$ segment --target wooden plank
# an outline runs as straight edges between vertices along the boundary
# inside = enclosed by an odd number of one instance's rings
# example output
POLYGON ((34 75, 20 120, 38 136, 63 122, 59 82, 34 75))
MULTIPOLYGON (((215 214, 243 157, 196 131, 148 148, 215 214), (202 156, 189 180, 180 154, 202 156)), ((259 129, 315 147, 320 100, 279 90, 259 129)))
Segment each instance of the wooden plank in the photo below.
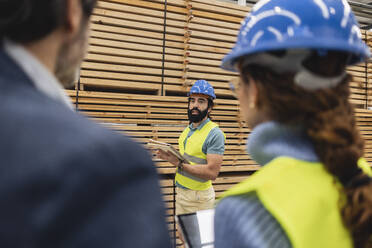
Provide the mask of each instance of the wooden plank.
POLYGON ((152 31, 156 31, 159 33, 163 31, 161 27, 161 25, 151 24, 145 24, 143 23, 126 20, 108 17, 93 14, 91 18, 91 22, 94 24, 102 24, 105 26, 115 26, 131 28, 135 29, 152 31))
MULTIPOLYGON (((119 48, 136 50, 141 51, 156 53, 158 53, 162 54, 163 50, 164 49, 160 46, 151 45, 147 45, 131 42, 119 41, 115 41, 97 38, 90 38, 89 41, 90 44, 99 46, 108 47, 119 48)), ((175 54, 182 54, 179 52, 175 54)))
POLYGON ((241 17, 238 17, 225 15, 213 13, 206 11, 193 10, 193 15, 196 16, 213 19, 223 21, 225 20, 227 22, 235 23, 239 24, 245 18, 241 17))
MULTIPOLYGON (((164 42, 160 39, 142 37, 126 34, 121 34, 106 32, 92 30, 90 33, 90 37, 89 42, 92 43, 92 39, 97 38, 107 41, 109 40, 121 42, 135 42, 139 44, 144 44, 156 46, 162 46, 164 42)), ((183 44, 181 43, 173 42, 170 44, 183 44)))
POLYGON ((226 42, 218 40, 209 40, 192 36, 191 35, 189 43, 192 44, 204 45, 214 47, 220 47, 230 49, 233 47, 234 43, 230 42, 226 42))
POLYGON ((162 10, 151 9, 146 7, 138 7, 129 5, 122 3, 114 3, 100 0, 96 9, 102 8, 105 9, 117 11, 121 11, 127 13, 134 13, 155 17, 160 18, 164 18, 164 11, 162 10))
POLYGON ((196 30, 192 30, 191 36, 196 38, 200 38, 208 40, 213 40, 227 42, 235 43, 236 39, 236 36, 229 35, 223 34, 219 34, 210 32, 196 30))
POLYGON ((192 22, 189 25, 190 30, 192 30, 192 34, 195 34, 196 31, 204 31, 204 32, 220 34, 227 36, 233 36, 233 41, 235 41, 239 30, 235 29, 226 28, 218 27, 212 27, 208 25, 200 24, 192 22))
POLYGON ((203 2, 205 3, 194 1, 192 3, 192 10, 201 10, 209 12, 216 13, 220 14, 227 15, 230 17, 236 17, 240 19, 240 20, 247 15, 247 11, 238 9, 235 9, 227 7, 221 7, 217 5, 213 5, 208 2, 208 3, 203 2))
MULTIPOLYGON (((164 10, 164 4, 162 3, 156 3, 147 1, 137 0, 110 0, 110 2, 123 3, 129 5, 140 7, 143 7, 151 9, 160 10, 164 10)), ((167 7, 167 11, 171 12, 182 13, 180 14, 185 14, 187 13, 187 9, 183 7, 168 5, 167 7)))
MULTIPOLYGON (((106 9, 100 8, 95 8, 93 12, 93 16, 106 17, 112 17, 113 19, 122 20, 135 21, 139 23, 148 24, 152 24, 163 25, 164 21, 164 17, 162 12, 158 12, 160 13, 159 17, 153 16, 148 16, 141 13, 137 13, 123 12, 115 10, 106 9)), ((182 26, 183 22, 179 22, 182 26)), ((95 19, 92 20, 95 21, 95 19)))
POLYGON ((196 16, 192 19, 192 23, 202 24, 208 26, 212 28, 217 27, 225 28, 229 28, 235 30, 239 30, 241 25, 236 23, 230 23, 218 20, 216 20, 204 18, 200 16, 196 16))
MULTIPOLYGON (((149 67, 162 68, 163 64, 162 65, 162 61, 158 61, 146 59, 128 58, 125 57, 113 56, 90 53, 86 56, 85 61, 89 62, 108 63, 138 66, 139 67, 149 67)), ((165 62, 164 64, 164 68, 181 70, 182 68, 182 64, 178 63, 169 62, 165 62)))
MULTIPOLYGON (((135 58, 145 59, 158 60, 158 61, 163 59, 163 55, 160 53, 146 52, 133 50, 108 47, 92 45, 90 45, 88 49, 88 52, 92 53, 108 55, 119 56, 135 58)), ((182 63, 184 59, 182 55, 177 56, 177 55, 164 54, 166 55, 164 57, 165 61, 174 62, 178 62, 182 63)))
MULTIPOLYGON (((154 3, 149 1, 137 0, 109 0, 109 2, 118 3, 124 4, 132 6, 141 7, 149 9, 158 10, 164 10, 164 4, 154 3)), ((100 2, 99 3, 100 5, 100 2)))
MULTIPOLYGON (((140 30, 133 28, 114 26, 105 25, 98 23, 92 23, 91 26, 92 30, 107 32, 118 34, 126 34, 134 36, 152 38, 162 40, 163 38, 163 32, 156 32, 152 31, 140 30)), ((183 35, 178 35, 166 34, 166 40, 174 41, 183 42, 184 38, 183 35)))
MULTIPOLYGON (((129 28, 133 28, 137 30, 141 30, 148 31, 163 33, 164 29, 162 25, 158 24, 142 23, 141 22, 122 19, 114 18, 103 16, 92 15, 91 20, 94 23, 102 24, 106 26, 112 25, 115 26, 129 28)), ((177 28, 169 27, 166 29, 167 33, 170 33, 182 35, 184 34, 184 32, 182 28, 177 28)))
POLYGON ((229 79, 237 74, 238 73, 231 72, 224 70, 219 67, 214 66, 210 66, 202 65, 204 66, 190 64, 188 67, 190 70, 191 71, 208 73, 213 74, 229 75, 230 77, 229 79))
MULTIPOLYGON (((105 71, 125 73, 131 73, 142 74, 161 75, 163 71, 159 68, 154 68, 142 67, 132 66, 113 64, 100 63, 92 62, 85 62, 87 61, 83 62, 81 67, 82 69, 86 69, 98 71, 105 71)), ((181 75, 180 71, 179 73, 174 72, 173 75, 177 76, 181 76, 181 75)), ((171 72, 170 70, 170 74, 172 74, 171 72)))
MULTIPOLYGON (((161 82, 161 76, 143 75, 131 74, 127 74, 112 72, 97 71, 91 70, 86 70, 82 69, 80 72, 81 78, 81 80, 84 80, 84 78, 91 78, 106 79, 115 80, 113 79, 122 80, 140 81, 145 82, 161 82)), ((91 81, 90 82, 94 83, 94 80, 88 79, 91 81)))
POLYGON ((158 84, 142 82, 118 80, 103 79, 93 78, 81 78, 81 83, 89 86, 93 86, 103 88, 116 88, 135 89, 148 90, 153 91, 160 90, 161 88, 160 80, 158 84))

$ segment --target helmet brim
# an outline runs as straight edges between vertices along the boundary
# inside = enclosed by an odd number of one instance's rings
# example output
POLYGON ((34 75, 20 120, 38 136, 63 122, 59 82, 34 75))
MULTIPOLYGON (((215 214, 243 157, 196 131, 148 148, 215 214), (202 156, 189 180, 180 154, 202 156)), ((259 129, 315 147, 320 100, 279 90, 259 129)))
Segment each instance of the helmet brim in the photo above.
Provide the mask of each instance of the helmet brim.
POLYGON ((321 50, 328 50, 344 52, 352 54, 352 56, 347 65, 351 65, 367 60, 371 55, 370 50, 366 44, 362 43, 358 45, 352 45, 348 44, 347 49, 343 41, 337 39, 331 40, 328 38, 327 40, 319 39, 317 42, 312 39, 304 38, 302 39, 297 37, 297 38, 292 40, 288 40, 285 42, 273 42, 269 43, 267 42, 260 44, 254 47, 236 47, 228 54, 224 57, 222 61, 221 68, 230 71, 235 72, 239 72, 236 64, 241 57, 261 52, 266 52, 278 50, 298 49, 321 50))

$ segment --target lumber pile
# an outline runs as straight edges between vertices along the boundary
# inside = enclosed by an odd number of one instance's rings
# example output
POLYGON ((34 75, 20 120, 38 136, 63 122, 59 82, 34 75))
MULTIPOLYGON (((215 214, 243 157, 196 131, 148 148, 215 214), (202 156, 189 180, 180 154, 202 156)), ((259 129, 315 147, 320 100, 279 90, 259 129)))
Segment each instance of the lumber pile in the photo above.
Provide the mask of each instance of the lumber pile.
MULTIPOLYGON (((238 102, 233 96, 227 83, 238 75, 220 69, 221 58, 234 46, 240 23, 251 8, 214 0, 207 1, 199 0, 99 0, 98 6, 95 10, 92 19, 92 29, 88 54, 82 65, 80 80, 75 89, 67 91, 78 110, 84 114, 110 128, 130 136, 144 146, 149 138, 166 142, 178 147, 178 137, 187 124, 187 94, 193 82, 199 79, 206 79, 214 86, 217 97, 216 105, 212 113, 212 119, 219 124, 227 139, 225 156, 220 176, 214 183, 217 195, 248 176, 259 168, 245 152, 245 143, 250 131, 243 123, 238 102)), ((350 100, 357 108, 357 122, 366 141, 365 157, 372 163, 372 111, 367 108, 372 107, 371 96, 372 63, 363 63, 348 68, 348 72, 353 75, 350 100)), ((161 177, 161 185, 167 210, 167 219, 172 236, 174 228, 174 200, 173 177, 175 168, 165 161, 154 161, 161 177)), ((372 46, 372 34, 362 31, 363 38, 372 46)))

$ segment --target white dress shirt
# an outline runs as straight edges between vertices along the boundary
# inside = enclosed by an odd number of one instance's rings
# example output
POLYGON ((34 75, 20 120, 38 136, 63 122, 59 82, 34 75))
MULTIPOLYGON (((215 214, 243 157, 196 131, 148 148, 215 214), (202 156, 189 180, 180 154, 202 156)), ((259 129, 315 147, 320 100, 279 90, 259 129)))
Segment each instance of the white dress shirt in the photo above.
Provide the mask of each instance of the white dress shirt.
POLYGON ((66 94, 61 84, 55 76, 34 56, 29 52, 22 46, 16 43, 9 40, 4 40, 4 50, 22 69, 31 80, 37 89, 44 94, 49 97, 64 104, 73 110, 73 106, 70 99, 66 94))

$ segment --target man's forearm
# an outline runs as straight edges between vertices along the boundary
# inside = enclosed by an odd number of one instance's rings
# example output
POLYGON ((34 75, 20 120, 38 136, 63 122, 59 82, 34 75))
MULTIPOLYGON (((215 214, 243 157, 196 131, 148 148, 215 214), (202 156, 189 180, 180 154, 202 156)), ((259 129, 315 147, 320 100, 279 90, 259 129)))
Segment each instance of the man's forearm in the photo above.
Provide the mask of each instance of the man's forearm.
POLYGON ((183 163, 183 167, 182 170, 191 174, 199 178, 207 180, 215 180, 219 174, 220 166, 213 165, 213 166, 206 164, 196 164, 190 165, 192 164, 183 163))

